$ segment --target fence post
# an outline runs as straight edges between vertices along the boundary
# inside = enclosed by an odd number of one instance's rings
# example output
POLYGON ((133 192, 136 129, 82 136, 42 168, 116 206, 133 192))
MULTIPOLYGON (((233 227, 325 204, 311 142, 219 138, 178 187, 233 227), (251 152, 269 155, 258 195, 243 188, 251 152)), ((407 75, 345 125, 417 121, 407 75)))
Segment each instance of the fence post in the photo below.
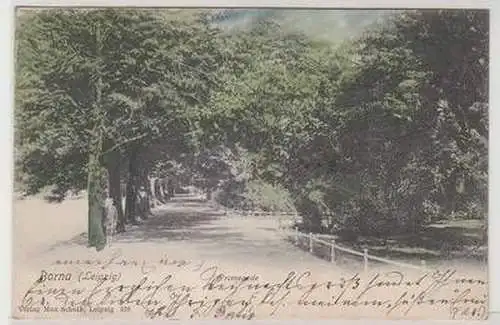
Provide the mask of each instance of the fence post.
POLYGON ((297 225, 295 228, 295 244, 298 245, 299 239, 299 231, 297 225))
POLYGON ((335 263, 335 241, 333 238, 331 246, 331 262, 334 263, 335 263))
POLYGON ((313 235, 310 231, 309 236, 309 249, 310 253, 313 253, 313 235))
POLYGON ((368 270, 368 249, 365 248, 363 251, 364 253, 363 258, 364 256, 364 272, 366 273, 368 270))

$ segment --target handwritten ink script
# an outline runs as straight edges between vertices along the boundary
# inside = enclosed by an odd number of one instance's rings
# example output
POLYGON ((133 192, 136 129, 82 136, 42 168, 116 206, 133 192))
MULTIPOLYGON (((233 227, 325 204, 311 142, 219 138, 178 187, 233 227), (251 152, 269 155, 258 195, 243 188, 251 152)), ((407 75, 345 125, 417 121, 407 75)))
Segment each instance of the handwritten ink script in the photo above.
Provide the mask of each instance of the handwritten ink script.
POLYGON ((319 281, 311 271, 290 271, 268 280, 265 275, 242 272, 228 273, 221 267, 204 263, 164 258, 157 261, 145 261, 127 260, 117 254, 106 260, 59 260, 40 272, 24 293, 17 308, 19 313, 87 313, 112 314, 136 312, 150 319, 263 319, 297 314, 303 311, 312 316, 319 313, 334 319, 345 315, 362 314, 367 311, 384 318, 404 318, 417 315, 423 310, 438 311, 450 319, 485 319, 487 315, 487 281, 461 276, 454 269, 436 270, 410 275, 397 270, 370 274, 356 274, 319 281))

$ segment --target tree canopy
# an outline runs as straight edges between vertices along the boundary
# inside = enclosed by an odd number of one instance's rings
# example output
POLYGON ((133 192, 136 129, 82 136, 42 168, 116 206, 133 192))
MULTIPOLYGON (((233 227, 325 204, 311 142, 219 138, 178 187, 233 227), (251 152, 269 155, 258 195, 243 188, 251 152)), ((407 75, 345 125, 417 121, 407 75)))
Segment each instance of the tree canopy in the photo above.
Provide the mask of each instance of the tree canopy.
MULTIPOLYGON (((252 204, 275 208, 296 209, 304 215, 304 225, 312 231, 324 231, 333 224, 360 234, 388 234, 396 228, 402 232, 414 232, 427 223, 456 217, 482 219, 487 216, 489 19, 487 11, 461 10, 409 10, 394 14, 382 24, 373 26, 356 38, 337 44, 312 38, 305 33, 289 32, 271 15, 262 17, 250 28, 226 31, 213 22, 218 17, 210 10, 172 11, 125 9, 52 9, 30 12, 19 17, 17 30, 16 103, 16 165, 18 177, 30 194, 52 184, 62 196, 69 189, 89 189, 89 220, 98 220, 99 190, 107 169, 110 186, 115 188, 126 181, 128 198, 132 201, 139 178, 160 177, 167 161, 174 161, 206 190, 224 192, 225 204, 252 204)), ((93 245, 103 238, 96 224, 89 233, 97 233, 93 245)))

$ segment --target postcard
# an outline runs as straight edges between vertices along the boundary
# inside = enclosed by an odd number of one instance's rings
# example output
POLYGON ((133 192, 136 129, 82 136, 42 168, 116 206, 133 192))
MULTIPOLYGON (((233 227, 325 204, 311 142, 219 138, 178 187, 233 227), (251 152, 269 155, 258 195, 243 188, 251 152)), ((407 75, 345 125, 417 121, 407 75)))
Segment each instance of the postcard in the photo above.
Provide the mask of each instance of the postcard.
POLYGON ((16 9, 15 56, 14 162, 12 318, 18 320, 238 320, 359 319, 484 320, 488 318, 488 152, 489 130, 489 10, 480 9, 342 9, 230 8, 33 7, 16 9))

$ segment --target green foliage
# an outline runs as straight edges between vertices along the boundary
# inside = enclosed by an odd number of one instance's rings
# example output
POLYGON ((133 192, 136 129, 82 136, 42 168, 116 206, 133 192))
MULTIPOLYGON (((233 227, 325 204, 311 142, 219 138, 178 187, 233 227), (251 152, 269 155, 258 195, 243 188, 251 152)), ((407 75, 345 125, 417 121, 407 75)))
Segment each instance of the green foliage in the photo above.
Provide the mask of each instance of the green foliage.
MULTIPOLYGON (((35 193, 44 186, 54 184, 63 189, 70 187, 83 188, 86 183, 86 165, 89 140, 99 132, 104 136, 102 151, 107 152, 115 150, 127 151, 131 146, 141 142, 143 147, 159 142, 169 150, 173 147, 182 148, 183 134, 189 132, 185 106, 201 106, 213 82, 208 72, 216 68, 217 62, 213 59, 215 30, 211 28, 198 17, 188 17, 183 21, 172 19, 172 15, 161 15, 149 10, 107 9, 97 10, 63 9, 41 11, 29 16, 29 20, 23 20, 18 32, 18 72, 16 92, 16 139, 19 149, 19 158, 22 172, 27 175, 30 192, 35 193), (97 74, 100 70, 100 93, 102 110, 96 115, 95 111, 97 74), (97 45, 98 32, 101 39, 97 45), (171 141, 165 145, 165 138, 171 141), (102 47, 97 54, 98 45, 102 47)), ((155 149, 152 159, 158 159, 155 149)))
POLYGON ((359 64, 345 85, 337 105, 349 111, 353 118, 343 131, 345 147, 349 148, 349 154, 358 164, 358 171, 368 172, 367 185, 373 183, 376 190, 368 195, 369 201, 383 203, 378 210, 394 216, 400 224, 410 228, 410 221, 418 225, 432 217, 424 208, 424 203, 434 205, 441 217, 465 209, 471 201, 483 206, 483 212, 475 217, 482 218, 486 210, 486 197, 487 153, 479 138, 487 139, 487 120, 487 67, 482 64, 487 57, 488 49, 487 17, 481 12, 451 11, 415 11, 397 16, 387 28, 368 34, 357 43, 362 54, 359 64), (463 84, 464 80, 475 80, 479 83, 463 84), (451 49, 460 49, 460 55, 452 54, 451 49), (461 87, 461 96, 455 91, 461 87), (355 85, 373 85, 360 87, 355 85))
POLYGON ((64 10, 33 12, 19 20, 17 52, 18 56, 16 87, 16 157, 19 177, 33 193, 48 185, 56 185, 59 191, 86 187, 89 174, 89 158, 98 152, 101 166, 107 163, 111 152, 120 152, 119 158, 139 155, 141 168, 159 177, 168 169, 163 163, 173 161, 179 164, 172 173, 183 174, 208 191, 218 191, 215 200, 232 207, 250 206, 265 209, 297 209, 305 218, 306 227, 315 232, 335 227, 363 234, 385 236, 398 231, 416 233, 425 223, 455 218, 487 218, 488 132, 488 12, 468 10, 414 10, 397 13, 384 24, 340 46, 314 40, 303 34, 283 32, 284 28, 268 15, 249 28, 223 33, 209 23, 210 17, 204 10, 190 12, 111 9, 87 10, 64 10), (88 143, 97 137, 102 139, 102 146, 91 151, 88 143))
MULTIPOLYGON (((173 147, 184 148, 183 135, 189 132, 189 115, 186 106, 201 107, 214 83, 210 72, 217 68, 216 53, 213 40, 216 30, 207 25, 203 15, 188 17, 181 21, 168 14, 163 15, 151 10, 111 9, 63 9, 35 11, 21 18, 17 34, 16 125, 17 160, 20 167, 16 170, 27 184, 28 194, 36 193, 48 185, 55 185, 55 192, 63 197, 68 189, 87 189, 89 194, 89 244, 101 250, 105 241, 101 222, 103 215, 101 194, 105 185, 101 183, 103 167, 116 168, 122 156, 129 159, 129 185, 138 181, 138 167, 148 171, 155 160, 168 158, 164 151, 173 147), (141 165, 132 161, 140 152, 142 157, 141 165), (153 145, 163 150, 151 153, 153 145)), ((130 196, 127 206, 135 199, 130 196)), ((119 180, 113 184, 117 191, 119 180)))
POLYGON ((233 45, 238 64, 233 67, 225 88, 212 98, 214 110, 213 117, 222 128, 220 141, 233 140, 254 153, 255 172, 251 178, 283 184, 293 195, 297 209, 305 215, 310 229, 319 229, 327 215, 337 215, 331 222, 345 225, 366 234, 393 234, 395 226, 402 231, 415 231, 431 220, 473 213, 480 219, 486 213, 487 145, 487 18, 484 12, 464 11, 409 11, 395 16, 389 23, 338 49, 334 52, 322 44, 309 42, 297 36, 275 38, 273 25, 239 34, 233 45), (247 34, 255 40, 251 47, 244 41, 247 34), (256 58, 248 61, 238 50, 256 58), (464 83, 465 80, 478 80, 474 83, 464 83))
POLYGON ((277 183, 271 184, 259 178, 259 169, 257 163, 259 155, 251 152, 241 147, 237 146, 233 151, 225 150, 224 163, 218 166, 224 167, 220 170, 225 172, 224 177, 216 176, 221 174, 213 173, 219 181, 214 198, 218 203, 231 208, 242 209, 252 209, 268 211, 294 211, 294 207, 293 200, 286 189, 277 183))
POLYGON ((278 185, 272 185, 263 181, 255 180, 248 183, 243 194, 243 206, 259 210, 270 211, 281 211, 285 212, 294 210, 294 204, 288 192, 282 187, 278 185))

